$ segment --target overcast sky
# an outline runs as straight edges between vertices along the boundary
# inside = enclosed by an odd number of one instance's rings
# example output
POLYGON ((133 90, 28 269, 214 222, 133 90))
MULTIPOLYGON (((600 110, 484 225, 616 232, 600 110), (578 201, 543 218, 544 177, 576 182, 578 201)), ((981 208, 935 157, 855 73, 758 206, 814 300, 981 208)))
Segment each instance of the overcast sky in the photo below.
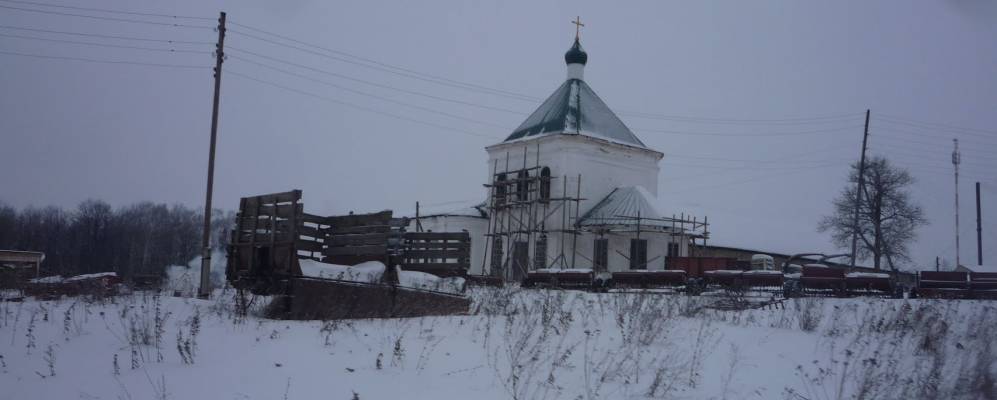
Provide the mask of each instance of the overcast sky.
MULTIPOLYGON (((814 230, 845 182, 849 163, 859 158, 864 110, 871 109, 870 154, 887 156, 917 176, 913 194, 931 219, 912 252, 920 266, 933 265, 935 255, 954 260, 952 138, 959 137, 964 150, 961 180, 963 263, 975 262, 974 181, 983 181, 985 248, 997 242, 997 6, 986 0, 796 2, 562 2, 194 1, 99 0, 58 4, 210 18, 174 20, 188 26, 212 26, 219 10, 228 12, 229 26, 218 141, 215 207, 235 210, 240 196, 303 188, 307 211, 324 214, 391 209, 409 211, 417 200, 439 209, 483 199, 487 171, 485 146, 501 141, 566 78, 563 57, 575 32, 570 20, 582 16, 582 43, 590 55, 585 79, 647 145, 664 153, 659 193, 663 211, 710 216, 714 243, 789 252, 834 251, 827 236, 814 230), (253 28, 309 43, 289 42, 253 28)), ((165 26, 52 14, 82 14, 132 20, 175 21, 151 16, 97 13, 0 0, 1 52, 203 67, 181 68, 0 55, 0 200, 15 206, 74 205, 86 198, 101 198, 116 206, 146 200, 202 207, 210 123, 212 46, 217 34, 210 29, 165 26), (168 43, 49 33, 8 27, 206 43, 168 43), (168 52, 34 40, 23 36, 184 51, 168 52)), ((993 265, 997 250, 989 249, 984 256, 993 265)))

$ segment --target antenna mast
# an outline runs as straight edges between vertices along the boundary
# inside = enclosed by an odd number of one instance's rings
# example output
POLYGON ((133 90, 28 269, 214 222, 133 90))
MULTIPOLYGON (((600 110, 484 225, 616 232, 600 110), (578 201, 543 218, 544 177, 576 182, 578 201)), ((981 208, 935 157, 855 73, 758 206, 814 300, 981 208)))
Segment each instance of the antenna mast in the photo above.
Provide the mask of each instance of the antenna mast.
POLYGON ((953 139, 954 145, 954 150, 952 154, 952 163, 954 167, 955 175, 955 226, 956 260, 956 265, 957 269, 961 265, 960 260, 960 249, 959 226, 959 194, 958 190, 959 176, 959 165, 961 162, 961 155, 958 146, 958 139, 953 139))

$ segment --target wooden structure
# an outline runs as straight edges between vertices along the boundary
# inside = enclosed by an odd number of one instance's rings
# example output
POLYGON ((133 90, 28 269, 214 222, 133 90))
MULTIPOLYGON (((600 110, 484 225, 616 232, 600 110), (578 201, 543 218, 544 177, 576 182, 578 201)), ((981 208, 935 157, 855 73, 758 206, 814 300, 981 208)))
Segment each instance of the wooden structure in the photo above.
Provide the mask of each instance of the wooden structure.
POLYGON ((10 250, 0 250, 0 289, 8 289, 19 288, 30 279, 40 277, 40 267, 45 258, 45 254, 41 252, 10 250))
POLYGON ((917 294, 919 297, 940 298, 964 298, 969 297, 970 282, 969 281, 969 273, 965 272, 947 271, 921 271, 918 276, 918 281, 917 294))
POLYGON ((388 317, 448 314, 467 310, 469 300, 462 296, 398 286, 397 267, 404 271, 421 271, 443 277, 465 277, 469 266, 470 236, 465 232, 406 232, 407 218, 392 218, 392 211, 338 216, 321 216, 305 213, 301 201, 301 190, 294 191, 242 198, 228 250, 226 276, 235 288, 250 290, 254 294, 282 296, 281 316, 291 318, 331 318, 388 317), (382 262, 387 267, 380 282, 370 283, 354 282, 303 276, 300 259, 349 266, 370 261, 382 262))
POLYGON ((63 296, 91 296, 99 298, 116 295, 122 280, 114 271, 73 276, 65 279, 57 276, 31 280, 24 288, 24 294, 45 300, 57 299, 63 296))

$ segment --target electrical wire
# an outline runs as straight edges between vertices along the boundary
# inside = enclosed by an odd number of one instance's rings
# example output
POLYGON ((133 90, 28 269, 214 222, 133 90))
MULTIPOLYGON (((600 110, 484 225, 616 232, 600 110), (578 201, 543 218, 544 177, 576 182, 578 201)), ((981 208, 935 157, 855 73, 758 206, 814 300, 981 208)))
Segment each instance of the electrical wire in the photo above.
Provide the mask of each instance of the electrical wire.
MULTIPOLYGON (((490 94, 533 103, 538 103, 544 99, 538 97, 456 80, 429 74, 363 57, 347 52, 329 48, 240 23, 229 21, 233 25, 301 45, 296 46, 238 30, 229 28, 227 32, 272 44, 335 60, 441 85, 490 94), (350 60, 328 54, 329 53, 351 58, 350 60), (309 48, 321 50, 325 53, 307 49, 309 48)), ((801 117, 774 119, 752 119, 688 117, 621 110, 617 110, 619 114, 635 117, 695 123, 736 124, 805 124, 828 123, 860 116, 865 113, 848 113, 808 117, 801 117)))
POLYGON ((0 25, 0 28, 35 32, 68 35, 100 38, 136 41, 155 42, 174 44, 200 44, 215 45, 215 42, 203 41, 192 41, 180 40, 162 39, 142 38, 118 35, 110 35, 90 33, 80 32, 61 31, 44 29, 4 25, 0 25))
POLYGON ((500 138, 495 136, 478 134, 455 128, 426 121, 411 118, 355 104, 340 100, 334 99, 313 93, 293 88, 273 82, 257 78, 235 71, 229 69, 224 72, 228 74, 259 83, 279 88, 288 91, 311 97, 333 103, 397 119, 421 124, 433 127, 466 135, 491 139, 494 140, 500 138))
MULTIPOLYGON (((369 81, 330 71, 316 68, 297 63, 292 62, 269 56, 263 54, 229 46, 226 50, 231 50, 236 52, 254 56, 271 61, 293 66, 299 68, 364 84, 371 86, 382 88, 433 99, 485 109, 504 112, 519 115, 525 114, 523 112, 464 101, 432 95, 420 92, 403 89, 392 86, 369 81)), ((240 57, 235 57, 245 61, 280 72, 306 79, 314 79, 309 77, 265 64, 256 62, 240 57)))
POLYGON ((0 33, 0 37, 4 37, 31 40, 84 45, 93 46, 113 48, 131 49, 138 50, 178 53, 203 54, 210 54, 211 52, 206 50, 202 51, 166 48, 155 48, 136 46, 120 45, 101 43, 78 41, 35 37, 0 33))
POLYGON ((33 54, 4 51, 0 50, 0 54, 37 58, 46 59, 52 59, 78 61, 96 63, 117 64, 162 67, 184 69, 209 69, 211 67, 194 65, 167 64, 120 60, 108 60, 88 58, 64 56, 33 54))
POLYGON ((26 4, 31 5, 74 10, 83 11, 100 12, 125 15, 129 15, 153 17, 161 17, 179 19, 210 20, 215 19, 210 17, 180 16, 181 15, 159 14, 153 13, 133 12, 107 9, 60 5, 48 3, 36 2, 20 0, 0 0, 0 1, 8 3, 26 4))
MULTIPOLYGON (((278 71, 313 82, 322 84, 352 93, 411 108, 469 122, 501 129, 506 129, 506 126, 494 123, 481 121, 479 120, 429 108, 400 101, 350 88, 333 83, 308 77, 306 76, 283 70, 278 71)), ((270 67, 265 64, 255 62, 239 56, 229 55, 234 59, 265 67, 270 67)))
MULTIPOLYGON (((336 54, 345 54, 360 61, 353 60, 313 51, 296 46, 281 43, 237 30, 228 29, 228 32, 235 34, 294 49, 315 55, 355 65, 373 69, 401 76, 446 86, 467 90, 471 90, 536 103, 539 99, 516 94, 509 92, 461 82, 417 72, 403 68, 393 66, 346 53, 303 42, 283 36, 267 32, 267 33, 283 39, 336 54)), ((234 25, 259 31, 261 30, 233 22, 234 25)))
POLYGON ((143 24, 176 27, 206 29, 215 29, 211 26, 190 25, 188 24, 148 21, 111 17, 98 16, 70 13, 55 11, 41 10, 19 7, 0 5, 0 8, 26 12, 38 13, 52 15, 66 16, 119 22, 143 24))
POLYGON ((805 131, 766 133, 721 133, 699 132, 671 130, 654 129, 646 128, 635 128, 632 130, 640 132, 660 133, 681 135, 704 136, 731 137, 780 137, 808 135, 856 129, 861 129, 863 126, 847 126, 843 127, 805 131))

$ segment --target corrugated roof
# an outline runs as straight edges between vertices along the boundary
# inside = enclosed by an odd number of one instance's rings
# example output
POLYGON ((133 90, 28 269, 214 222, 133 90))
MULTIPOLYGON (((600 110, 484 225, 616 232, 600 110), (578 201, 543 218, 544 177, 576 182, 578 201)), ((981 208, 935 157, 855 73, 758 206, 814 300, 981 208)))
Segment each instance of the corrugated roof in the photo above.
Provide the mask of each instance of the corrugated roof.
POLYGON ((620 187, 615 189, 587 212, 579 221, 579 226, 624 225, 634 225, 639 215, 642 225, 670 227, 670 223, 662 221, 663 215, 654 204, 657 198, 641 186, 631 186, 627 187, 620 187))
POLYGON ((555 134, 579 134, 596 137, 632 146, 646 148, 642 141, 621 121, 584 81, 577 79, 568 79, 504 141, 511 141, 527 137, 555 134))

